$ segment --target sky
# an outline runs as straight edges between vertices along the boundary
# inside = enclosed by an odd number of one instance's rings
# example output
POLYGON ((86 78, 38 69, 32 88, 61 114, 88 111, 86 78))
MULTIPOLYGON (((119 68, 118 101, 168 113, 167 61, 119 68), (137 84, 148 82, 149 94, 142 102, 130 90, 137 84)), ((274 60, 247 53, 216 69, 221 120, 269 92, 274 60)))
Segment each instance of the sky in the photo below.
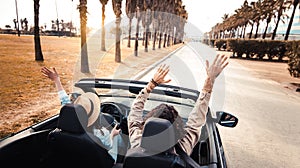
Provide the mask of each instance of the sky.
MULTIPOLYGON (((202 32, 206 32, 210 31, 213 26, 218 22, 222 22, 222 18, 226 12, 228 14, 233 14, 235 9, 239 8, 243 4, 244 0, 232 0, 228 1, 222 0, 208 0, 204 1, 200 0, 181 0, 186 7, 188 14, 188 22, 193 25, 197 28, 202 32)), ((49 29, 51 26, 51 20, 56 20, 57 18, 60 20, 64 20, 64 22, 68 22, 72 20, 72 22, 79 26, 79 12, 76 8, 79 3, 79 0, 74 0, 73 2, 70 0, 40 0, 40 26, 46 25, 49 29)), ((29 22, 29 27, 33 26, 34 20, 33 4, 33 0, 0 0, 2 2, 0 8, 0 28, 5 28, 5 25, 9 25, 12 27, 14 27, 13 19, 17 18, 16 11, 16 7, 15 2, 17 2, 18 12, 19 19, 27 18, 29 22)), ((88 26, 96 29, 100 28, 101 24, 101 12, 102 6, 99 0, 88 0, 88 26)), ((114 21, 115 17, 112 8, 111 4, 111 0, 109 1, 106 7, 106 19, 105 24, 114 21)), ((125 10, 123 10, 122 17, 126 17, 125 10)), ((124 8, 126 0, 123 0, 123 8, 124 8)))

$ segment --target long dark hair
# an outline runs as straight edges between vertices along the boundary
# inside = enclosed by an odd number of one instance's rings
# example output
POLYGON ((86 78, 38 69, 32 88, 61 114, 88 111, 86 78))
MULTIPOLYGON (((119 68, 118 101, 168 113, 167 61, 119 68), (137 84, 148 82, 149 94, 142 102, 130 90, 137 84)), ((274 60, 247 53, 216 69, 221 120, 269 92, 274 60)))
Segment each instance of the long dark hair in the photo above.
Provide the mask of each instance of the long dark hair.
POLYGON ((170 121, 173 126, 175 133, 175 137, 177 140, 181 139, 184 135, 185 134, 184 125, 181 117, 179 116, 177 111, 173 106, 162 103, 153 109, 144 117, 144 120, 143 125, 147 119, 151 117, 156 117, 165 119, 169 121, 170 121))

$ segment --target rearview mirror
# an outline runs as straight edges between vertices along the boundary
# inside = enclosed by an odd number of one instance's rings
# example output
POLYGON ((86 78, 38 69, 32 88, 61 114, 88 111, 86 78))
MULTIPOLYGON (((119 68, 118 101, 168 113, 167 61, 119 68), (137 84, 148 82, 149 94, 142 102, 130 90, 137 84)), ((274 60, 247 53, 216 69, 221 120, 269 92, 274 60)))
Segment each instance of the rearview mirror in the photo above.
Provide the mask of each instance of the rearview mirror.
POLYGON ((228 127, 234 127, 236 126, 238 122, 238 118, 234 116, 231 114, 221 111, 217 111, 216 113, 217 119, 217 123, 223 126, 228 127))

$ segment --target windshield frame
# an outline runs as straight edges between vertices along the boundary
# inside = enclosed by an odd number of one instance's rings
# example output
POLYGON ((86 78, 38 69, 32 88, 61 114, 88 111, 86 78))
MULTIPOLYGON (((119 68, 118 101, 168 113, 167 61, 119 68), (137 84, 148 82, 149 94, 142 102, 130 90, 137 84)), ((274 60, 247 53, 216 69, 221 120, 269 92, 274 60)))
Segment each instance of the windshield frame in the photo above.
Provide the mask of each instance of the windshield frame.
MULTIPOLYGON (((94 78, 83 78, 74 84, 74 86, 81 89, 85 92, 94 92, 98 94, 99 95, 95 90, 96 88, 109 89, 117 89, 126 90, 130 92, 130 93, 137 94, 146 86, 148 82, 142 81, 132 80, 116 79, 94 78)), ((151 93, 159 95, 163 95, 172 97, 176 97, 182 99, 188 99, 192 100, 196 102, 200 93, 199 91, 187 88, 177 86, 162 84, 154 88, 151 93)))

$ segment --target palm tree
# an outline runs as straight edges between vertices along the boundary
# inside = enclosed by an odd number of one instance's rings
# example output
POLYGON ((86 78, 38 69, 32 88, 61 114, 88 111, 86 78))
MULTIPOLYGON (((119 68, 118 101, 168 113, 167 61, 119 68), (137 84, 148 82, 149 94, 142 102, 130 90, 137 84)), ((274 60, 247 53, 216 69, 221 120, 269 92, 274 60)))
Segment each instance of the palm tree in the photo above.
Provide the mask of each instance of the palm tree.
POLYGON ((132 21, 134 14, 136 11, 136 0, 126 0, 126 14, 129 19, 129 27, 128 38, 128 42, 127 47, 129 47, 130 49, 131 45, 131 31, 132 21))
POLYGON ((251 26, 250 34, 249 35, 249 40, 250 38, 251 40, 253 31, 254 27, 255 22, 256 24, 256 19, 258 15, 260 17, 255 7, 255 2, 251 2, 250 4, 251 4, 250 8, 249 17, 250 22, 249 22, 251 26))
POLYGON ((43 55, 42 52, 40 40, 39 27, 39 9, 40 5, 39 4, 40 0, 34 0, 34 36, 35 52, 35 60, 38 61, 44 61, 43 55))
POLYGON ((262 6, 264 10, 264 14, 266 19, 266 24, 267 22, 265 29, 265 31, 264 31, 262 39, 265 39, 267 31, 269 24, 271 21, 276 12, 275 13, 276 8, 275 3, 276 5, 276 1, 272 0, 265 0, 261 3, 263 3, 262 6))
POLYGON ((170 46, 172 41, 173 41, 174 31, 174 22, 175 16, 174 18, 175 12, 175 1, 173 0, 169 0, 168 11, 168 23, 169 27, 168 31, 167 46, 170 46))
POLYGON ((139 32, 140 23, 143 13, 144 4, 143 6, 143 0, 137 0, 136 5, 136 16, 137 20, 136 29, 136 37, 135 42, 134 55, 137 56, 138 56, 138 48, 139 32))
POLYGON ((121 18, 122 10, 121 12, 122 5, 121 7, 122 3, 122 0, 112 0, 112 2, 113 10, 116 16, 116 23, 115 21, 116 25, 116 31, 115 35, 116 33, 115 50, 115 62, 121 62, 121 56, 120 39, 120 26, 121 18))
POLYGON ((254 20, 256 24, 256 30, 254 38, 256 39, 258 37, 258 33, 260 22, 263 18, 264 17, 263 12, 263 8, 261 0, 256 1, 258 2, 253 2, 254 12, 256 13, 254 17, 254 20))
POLYGON ((294 0, 293 3, 293 8, 294 6, 293 10, 289 23, 285 36, 284 40, 288 40, 290 32, 292 26, 295 13, 297 7, 299 3, 299 0, 294 0))
POLYGON ((286 8, 287 3, 285 1, 287 0, 277 0, 275 6, 277 8, 276 10, 277 14, 276 16, 277 18, 275 27, 273 31, 272 38, 270 39, 274 40, 276 36, 277 29, 284 11, 285 11, 287 7, 286 8))
POLYGON ((153 36, 153 43, 152 50, 155 50, 155 46, 157 37, 157 33, 159 25, 158 17, 159 13, 158 9, 159 10, 158 6, 159 8, 159 0, 154 0, 153 3, 152 7, 153 15, 153 27, 154 31, 153 36))
POLYGON ((104 24, 105 18, 105 7, 108 1, 109 0, 100 0, 100 1, 102 5, 102 25, 101 30, 102 28, 101 33, 101 51, 106 51, 105 44, 105 28, 104 24))
POLYGON ((180 35, 179 39, 180 39, 179 41, 180 43, 183 42, 184 33, 184 29, 186 22, 187 24, 188 17, 188 13, 185 9, 185 5, 182 6, 182 11, 180 17, 181 15, 182 20, 181 18, 180 27, 180 35))
POLYGON ((165 19, 165 13, 164 13, 165 11, 166 1, 160 1, 157 8, 158 8, 159 13, 157 17, 158 17, 158 23, 159 35, 158 48, 160 49, 162 44, 163 32, 164 34, 165 28, 165 24, 166 26, 165 19))
POLYGON ((174 22, 174 26, 176 29, 175 35, 173 43, 176 44, 180 43, 179 42, 178 38, 179 40, 180 28, 180 21, 181 17, 180 19, 181 10, 182 2, 180 1, 176 1, 175 4, 175 12, 176 18, 174 22))
POLYGON ((152 1, 146 0, 144 2, 145 15, 144 15, 145 31, 146 29, 145 34, 145 52, 148 52, 148 48, 149 36, 149 27, 152 21, 152 13, 151 8, 153 4, 152 1))
POLYGON ((78 7, 79 8, 80 16, 80 26, 81 34, 80 32, 81 40, 81 72, 83 73, 87 73, 91 72, 89 70, 88 55, 87 51, 86 36, 86 31, 87 15, 86 17, 87 11, 87 0, 80 0, 80 3, 78 7))
MULTIPOLYGON (((248 4, 247 0, 245 0, 242 6, 236 10, 235 9, 235 14, 233 16, 233 21, 240 30, 242 32, 240 32, 238 37, 241 38, 245 38, 246 29, 248 24, 249 24, 250 20, 249 16, 250 10, 250 6, 248 4)), ((228 19, 227 24, 231 25, 230 21, 228 19)))

